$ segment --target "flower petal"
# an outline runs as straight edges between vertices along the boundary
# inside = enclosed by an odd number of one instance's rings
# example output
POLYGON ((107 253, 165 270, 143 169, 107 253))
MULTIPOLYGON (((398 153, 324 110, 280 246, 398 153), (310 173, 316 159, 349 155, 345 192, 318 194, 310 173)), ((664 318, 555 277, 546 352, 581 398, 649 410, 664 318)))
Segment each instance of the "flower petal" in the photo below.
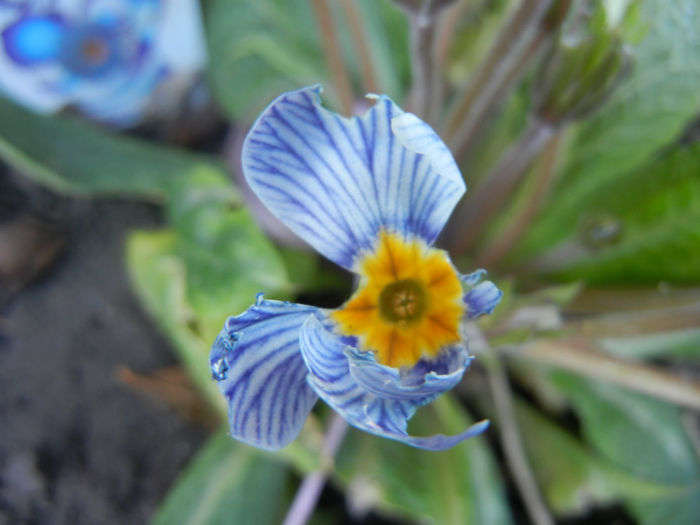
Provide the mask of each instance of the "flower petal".
POLYGON ((463 298, 467 308, 467 318, 472 319, 480 316, 484 314, 490 314, 499 303, 504 293, 491 281, 483 281, 467 292, 463 298))
MULTIPOLYGON (((347 347, 343 339, 333 334, 315 315, 309 317, 302 327, 300 339, 302 354, 310 372, 308 378, 309 383, 320 397, 351 424, 356 427, 379 436, 400 441, 414 447, 432 450, 443 450, 451 447, 463 440, 478 434, 488 427, 488 421, 479 422, 457 435, 450 436, 438 435, 427 437, 417 437, 409 436, 406 431, 407 422, 419 406, 424 403, 425 397, 398 399, 383 397, 369 391, 360 384, 350 372, 348 359, 345 353, 347 347)), ((377 385, 374 390, 380 390, 377 385)))
POLYGON ((469 274, 459 274, 459 278, 464 285, 471 287, 473 287, 480 282, 483 277, 488 272, 484 269, 478 269, 473 272, 469 274))
POLYGON ((232 437, 264 449, 275 450, 284 447, 298 435, 317 397, 305 380, 308 372, 300 353, 299 344, 300 329, 305 321, 316 309, 308 306, 265 300, 261 300, 241 315, 229 318, 211 350, 210 361, 213 376, 228 402, 230 428, 232 437))
POLYGON ((359 384, 367 391, 383 398, 402 400, 411 400, 419 406, 428 403, 442 393, 454 387, 461 379, 471 360, 466 348, 462 345, 455 345, 441 352, 435 360, 422 359, 414 366, 405 372, 378 363, 373 353, 359 350, 352 347, 346 348, 344 353, 348 359, 350 373, 355 380, 359 384))
POLYGON ((416 117, 405 113, 387 97, 376 97, 377 103, 361 117, 345 118, 323 108, 320 102, 320 85, 281 95, 269 106, 256 122, 245 141, 242 155, 245 175, 252 188, 273 214, 325 256, 347 269, 351 269, 359 252, 373 249, 380 229, 396 232, 407 238, 417 236, 432 244, 464 191, 465 187, 452 156, 431 128, 416 117))
POLYGON ((413 114, 404 112, 395 117, 391 121, 391 128, 396 138, 405 148, 416 153, 427 156, 428 161, 436 172, 452 181, 456 189, 460 191, 459 196, 449 209, 448 216, 456 202, 467 189, 458 167, 449 149, 433 129, 413 114))

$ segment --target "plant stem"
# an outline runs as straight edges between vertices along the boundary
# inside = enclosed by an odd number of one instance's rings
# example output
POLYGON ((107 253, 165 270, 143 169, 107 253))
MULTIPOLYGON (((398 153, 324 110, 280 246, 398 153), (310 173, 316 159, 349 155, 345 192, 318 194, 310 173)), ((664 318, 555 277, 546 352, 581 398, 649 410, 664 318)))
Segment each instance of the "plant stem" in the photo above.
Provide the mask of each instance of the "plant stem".
POLYGON ((475 348, 481 349, 480 357, 486 368, 490 388, 493 396, 498 422, 499 435, 505 458, 531 521, 537 525, 554 525, 554 520, 540 493, 537 482, 528 462, 517 422, 510 385, 499 356, 490 347, 480 328, 474 323, 469 323, 469 336, 475 348))
POLYGON ((452 253, 459 255, 470 249, 494 214, 502 207, 534 159, 545 147, 553 137, 555 128, 550 124, 538 119, 532 119, 526 130, 471 195, 467 196, 455 213, 452 220, 453 230, 451 249, 452 253))
POLYGON ((419 8, 417 2, 403 1, 397 1, 407 14, 410 24, 410 48, 412 79, 412 84, 407 105, 408 109, 430 124, 434 121, 442 105, 443 79, 436 50, 435 23, 439 13, 453 0, 424 0, 419 8))
MULTIPOLYGON (((444 66, 449 52, 453 44, 457 31, 458 23, 467 11, 469 7, 478 11, 479 7, 475 8, 469 2, 455 2, 453 5, 448 7, 438 21, 435 39, 435 56, 438 63, 441 68, 444 66)), ((490 0, 482 0, 487 3, 490 0)))
POLYGON ((311 5, 314 11, 319 27, 323 44, 325 58, 338 96, 343 114, 349 117, 352 113, 353 99, 353 92, 347 68, 344 60, 342 54, 337 36, 338 32, 333 21, 332 13, 327 0, 311 0, 311 5))
POLYGON ((457 159, 461 158, 472 146, 485 120, 499 103, 515 82, 532 56, 538 51, 549 32, 542 22, 553 0, 522 0, 521 4, 503 28, 491 50, 451 112, 443 134, 449 147, 457 159))
POLYGON ((682 415, 682 421, 688 436, 695 450, 698 457, 700 457, 700 416, 695 412, 687 412, 682 415))
MULTIPOLYGON (((659 287, 637 288, 598 288, 590 286, 583 290, 566 308, 566 314, 584 328, 592 321, 594 322, 585 335, 599 337, 630 335, 652 331, 666 331, 681 329, 676 322, 666 323, 683 316, 682 309, 700 307, 700 287, 685 287, 679 288, 661 285, 659 287), (654 319, 662 319, 661 323, 654 322, 654 319), (602 318, 599 314, 606 314, 602 318)), ((689 324, 686 328, 697 327, 697 323, 690 324, 692 317, 686 316, 689 324)))
POLYGON ((335 455, 341 444, 348 428, 348 422, 335 412, 326 433, 321 453, 321 468, 306 475, 299 488, 292 504, 282 525, 305 525, 312 514, 331 471, 335 455))
POLYGON ((356 0, 341 0, 341 6, 346 16, 352 40, 360 66, 360 71, 363 82, 363 88, 365 93, 378 93, 379 90, 378 83, 375 73, 375 68, 369 46, 369 43, 363 20, 358 11, 356 0))
POLYGON ((505 349, 510 357, 526 359, 568 370, 595 380, 610 382, 665 401, 700 411, 700 383, 689 380, 683 380, 675 375, 651 366, 616 358, 597 351, 585 340, 540 340, 525 347, 505 349))
POLYGON ((612 312, 601 315, 588 315, 569 310, 568 314, 573 318, 565 324, 565 329, 571 336, 593 339, 623 337, 632 337, 664 332, 693 329, 697 328, 700 317, 700 303, 697 296, 697 290, 686 297, 682 295, 669 299, 664 306, 657 305, 653 309, 651 304, 641 302, 645 300, 652 301, 659 298, 649 294, 635 294, 631 291, 624 292, 614 290, 602 295, 601 300, 607 300, 619 307, 623 301, 637 299, 648 308, 638 311, 612 312))
POLYGON ((420 10, 409 13, 411 30, 410 37, 410 48, 412 79, 412 84, 409 99, 409 110, 428 122, 430 108, 429 99, 430 93, 434 93, 438 76, 435 71, 435 62, 433 53, 434 37, 434 30, 432 17, 430 11, 434 0, 426 0, 420 10))
POLYGON ((547 145, 544 152, 544 166, 536 175, 535 188, 527 203, 503 234, 499 236, 491 243, 477 257, 477 266, 488 267, 496 266, 528 228, 538 213, 551 187, 555 177, 558 152, 561 137, 561 133, 557 133, 547 145))
POLYGON ((506 459, 522 497, 524 504, 532 522, 538 525, 554 525, 554 520, 542 498, 535 478, 528 463, 522 443, 519 429, 517 425, 511 392, 507 377, 499 360, 493 360, 497 365, 491 365, 488 374, 489 382, 500 424, 499 428, 500 439, 506 459))

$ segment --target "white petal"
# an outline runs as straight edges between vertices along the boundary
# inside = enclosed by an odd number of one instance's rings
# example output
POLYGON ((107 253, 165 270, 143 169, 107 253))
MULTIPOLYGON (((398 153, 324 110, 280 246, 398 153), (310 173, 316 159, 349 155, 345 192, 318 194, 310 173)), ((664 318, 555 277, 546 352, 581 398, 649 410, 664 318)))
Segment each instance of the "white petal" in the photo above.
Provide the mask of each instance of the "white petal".
POLYGON ((465 187, 452 156, 431 128, 416 117, 405 113, 387 97, 378 97, 375 105, 361 117, 345 118, 323 108, 320 102, 320 86, 283 94, 267 108, 250 131, 243 148, 243 168, 249 184, 272 213, 326 257, 350 270, 359 252, 373 249, 379 229, 386 229, 408 238, 418 236, 431 245, 444 225, 456 203, 464 193, 465 187))
POLYGON ((275 301, 261 301, 242 314, 228 319, 224 328, 212 347, 210 358, 212 373, 228 403, 231 434, 235 438, 264 449, 274 450, 284 447, 298 435, 317 397, 306 381, 307 369, 299 350, 299 335, 302 324, 316 309, 312 307, 275 301))
MULTIPOLYGON (((426 395, 400 397, 379 395, 375 392, 382 390, 379 384, 368 390, 350 372, 348 360, 345 353, 347 346, 344 340, 327 329, 315 315, 309 317, 302 327, 300 339, 302 354, 309 370, 308 381, 320 397, 353 426, 382 437, 399 441, 414 447, 432 450, 443 450, 451 447, 463 440, 483 432, 488 426, 488 421, 479 422, 457 435, 447 436, 439 434, 427 437, 419 437, 409 436, 406 431, 407 423, 418 407, 426 402, 426 395)), ((435 392, 425 393, 430 398, 434 397, 435 392)))

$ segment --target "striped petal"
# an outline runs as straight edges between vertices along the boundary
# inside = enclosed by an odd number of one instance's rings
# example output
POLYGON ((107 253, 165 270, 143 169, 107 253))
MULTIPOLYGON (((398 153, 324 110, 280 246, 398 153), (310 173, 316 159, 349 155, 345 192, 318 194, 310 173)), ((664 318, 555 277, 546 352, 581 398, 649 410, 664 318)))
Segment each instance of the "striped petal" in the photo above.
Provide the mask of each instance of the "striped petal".
MULTIPOLYGON (((302 354, 309 370, 308 382, 320 397, 351 424, 356 427, 379 436, 399 441, 414 447, 431 450, 443 450, 451 447, 465 439, 477 435, 488 427, 488 421, 483 421, 471 426, 461 433, 453 436, 437 435, 426 437, 409 436, 406 431, 407 423, 420 405, 434 393, 426 392, 422 395, 407 395, 403 397, 385 397, 376 393, 382 390, 379 385, 374 385, 370 391, 353 376, 346 353, 348 349, 345 341, 328 330, 315 315, 309 317, 302 327, 300 339, 302 354)), ((400 390, 397 386, 388 389, 397 394, 400 390)))
POLYGON ((233 437, 258 447, 270 450, 276 450, 288 445, 298 434, 318 397, 305 381, 308 372, 300 353, 299 342, 300 329, 305 321, 316 309, 312 307, 275 301, 261 300, 241 315, 229 318, 213 345, 210 355, 212 374, 228 403, 230 429, 233 437))
POLYGON ((349 370, 354 380, 367 391, 381 397, 400 400, 411 400, 418 406, 428 403, 442 393, 454 387, 461 379, 472 358, 469 355, 464 345, 455 345, 444 350, 433 360, 422 359, 416 365, 405 371, 379 364, 372 352, 364 352, 352 347, 347 347, 344 352, 348 360, 349 370))
POLYGON ((375 105, 361 117, 345 118, 323 108, 320 102, 320 85, 288 93, 275 100, 258 119, 245 141, 242 157, 245 175, 252 188, 272 213, 326 257, 347 269, 351 269, 359 252, 373 249, 380 228, 396 232, 407 238, 417 236, 432 244, 466 188, 449 150, 431 128, 416 117, 404 112, 386 96, 377 96, 375 105))

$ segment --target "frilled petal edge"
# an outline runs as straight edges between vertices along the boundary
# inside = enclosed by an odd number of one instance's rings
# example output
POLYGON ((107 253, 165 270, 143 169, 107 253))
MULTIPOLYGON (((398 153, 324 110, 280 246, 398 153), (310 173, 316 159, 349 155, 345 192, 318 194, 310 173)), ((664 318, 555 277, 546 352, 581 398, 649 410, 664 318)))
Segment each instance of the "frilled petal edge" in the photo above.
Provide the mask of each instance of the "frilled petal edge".
POLYGON ((487 273, 486 269, 480 268, 468 274, 459 274, 459 278, 462 283, 467 286, 471 288, 478 284, 487 273))
POLYGON ((407 149, 426 156, 436 171, 453 182, 455 191, 461 196, 466 190, 466 186, 458 167, 448 147, 431 127, 422 121, 415 115, 411 113, 402 113, 392 119, 391 128, 400 144, 407 149))
POLYGON ((454 387, 461 379, 472 358, 468 354, 466 347, 462 345, 455 345, 444 350, 433 360, 422 359, 414 366, 406 370, 402 370, 383 365, 377 362, 373 353, 359 350, 353 347, 346 347, 344 352, 348 360, 350 374, 365 390, 380 397, 399 400, 411 400, 418 405, 423 405, 429 402, 442 393, 454 387))
POLYGON ((351 375, 345 341, 326 327, 319 316, 313 315, 306 320, 301 331, 300 342, 302 354, 309 370, 308 382, 320 397, 353 426, 379 436, 399 441, 414 447, 431 450, 443 450, 451 447, 463 440, 483 432, 488 426, 488 421, 482 421, 473 425, 461 433, 453 436, 437 435, 426 437, 409 436, 406 431, 407 422, 413 415, 418 407, 426 401, 424 397, 397 399, 377 395, 375 392, 380 390, 379 385, 375 385, 374 392, 368 390, 351 375))
POLYGON ((442 229, 455 205, 466 189, 449 150, 430 127, 415 116, 405 113, 386 96, 374 97, 377 103, 361 117, 345 118, 322 107, 319 85, 284 94, 273 101, 254 124, 244 143, 242 155, 243 168, 248 183, 269 210, 323 255, 345 268, 352 270, 357 254, 373 250, 379 230, 392 231, 406 238, 418 236, 430 245, 442 229))
POLYGON ((307 369, 300 352, 299 343, 300 330, 307 318, 316 311, 313 307, 276 301, 261 300, 240 315, 229 318, 213 345, 210 355, 212 374, 228 403, 229 420, 231 435, 235 438, 258 447, 270 450, 277 450, 287 445, 297 436, 318 397, 306 381, 307 369))

